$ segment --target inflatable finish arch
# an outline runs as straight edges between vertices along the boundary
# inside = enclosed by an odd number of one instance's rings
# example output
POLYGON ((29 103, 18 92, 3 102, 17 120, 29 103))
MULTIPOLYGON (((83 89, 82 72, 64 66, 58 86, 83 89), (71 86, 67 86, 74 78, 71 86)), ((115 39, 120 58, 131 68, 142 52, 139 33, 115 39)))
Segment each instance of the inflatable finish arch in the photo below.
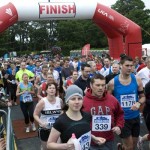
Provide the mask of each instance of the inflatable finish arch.
POLYGON ((105 6, 94 0, 88 0, 88 2, 76 0, 34 0, 30 1, 24 0, 13 0, 7 1, 5 0, 0 2, 0 32, 2 32, 12 25, 18 21, 44 20, 64 20, 71 19, 69 20, 78 19, 91 19, 103 30, 106 35, 108 39, 108 43, 110 52, 110 55, 114 58, 119 58, 121 53, 125 53, 133 58, 136 56, 142 57, 142 45, 141 28, 136 24, 127 18, 123 16, 109 7, 105 6))

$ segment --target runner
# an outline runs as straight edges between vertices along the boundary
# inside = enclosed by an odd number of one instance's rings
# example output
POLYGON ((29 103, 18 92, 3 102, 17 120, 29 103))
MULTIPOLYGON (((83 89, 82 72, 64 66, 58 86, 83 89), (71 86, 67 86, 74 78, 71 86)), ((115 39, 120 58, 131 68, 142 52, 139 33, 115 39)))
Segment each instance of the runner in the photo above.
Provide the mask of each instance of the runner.
POLYGON ((120 104, 124 111, 125 124, 123 129, 122 129, 120 137, 122 138, 122 140, 123 144, 119 143, 118 144, 118 150, 131 150, 135 149, 139 135, 140 131, 140 126, 139 109, 141 105, 145 102, 145 98, 143 88, 142 82, 140 78, 139 77, 135 77, 135 75, 131 73, 133 64, 133 60, 131 57, 127 56, 126 56, 122 58, 120 62, 121 68, 120 74, 118 75, 108 83, 108 91, 114 95, 118 100, 120 104))
POLYGON ((42 71, 36 78, 34 84, 34 86, 38 89, 41 84, 47 80, 48 66, 47 65, 43 65, 42 67, 42 71))
POLYGON ((37 96, 39 99, 40 100, 45 97, 46 97, 47 93, 46 95, 46 85, 49 83, 56 83, 52 74, 50 73, 48 73, 47 76, 47 80, 44 82, 39 86, 37 96))
POLYGON ((81 111, 82 106, 83 102, 83 93, 81 89, 75 85, 72 85, 67 88, 66 93, 65 100, 66 104, 64 109, 64 113, 57 119, 52 128, 51 131, 48 141, 47 145, 48 149, 59 150, 57 149, 62 150, 64 149, 69 150, 73 150, 74 148, 74 144, 68 142, 72 135, 72 133, 74 133, 80 144, 82 149, 88 150, 90 146, 91 138, 98 144, 102 144, 106 141, 105 140, 104 138, 98 138, 94 136, 91 136, 90 125, 90 119, 91 121, 90 115, 86 113, 81 111), (57 143, 57 142, 60 136, 61 140, 61 143, 57 143))
MULTIPOLYGON (((120 65, 116 62, 115 61, 112 65, 112 73, 109 74, 105 76, 106 80, 106 84, 108 84, 108 82, 120 73, 120 65)), ((107 71, 109 71, 108 69, 107 71)))
POLYGON ((111 60, 109 57, 105 57, 107 58, 104 58, 104 65, 100 71, 100 75, 101 73, 103 76, 107 76, 105 74, 105 71, 109 70, 109 74, 112 73, 111 60))
POLYGON ((73 84, 75 84, 73 83, 77 80, 78 76, 78 72, 74 70, 69 78, 70 79, 66 79, 63 84, 63 88, 65 92, 68 87, 69 86, 73 84))
POLYGON ((40 65, 40 61, 36 61, 36 65, 33 69, 33 73, 34 73, 36 77, 40 75, 42 71, 42 69, 40 65))
POLYGON ((21 62, 20 66, 20 70, 16 73, 16 77, 15 75, 17 85, 19 85, 19 82, 22 82, 22 75, 25 73, 28 75, 30 83, 32 81, 34 81, 34 74, 30 71, 26 69, 26 63, 25 62, 21 62))
POLYGON ((124 123, 124 118, 123 113, 124 115, 122 108, 121 108, 119 103, 116 98, 111 95, 105 91, 106 84, 106 80, 105 79, 101 74, 97 74, 92 77, 90 83, 90 89, 88 89, 85 96, 84 97, 83 107, 83 111, 90 113, 92 116, 91 129, 92 127, 92 134, 98 137, 102 137, 106 139, 106 143, 105 144, 100 146, 94 143, 92 143, 90 150, 113 150, 114 141, 114 137, 113 133, 115 133, 119 135, 121 132, 120 128, 121 129, 123 127, 124 123))
POLYGON ((144 88, 145 86, 150 80, 150 57, 149 55, 146 59, 146 62, 147 66, 142 69, 138 72, 136 76, 140 77, 142 81, 143 85, 144 88))
POLYGON ((84 95, 85 95, 87 88, 91 87, 90 86, 90 79, 89 75, 91 71, 91 68, 89 64, 83 64, 81 67, 81 74, 82 72, 81 76, 73 83, 76 85, 80 88, 82 89, 84 95))
POLYGON ((17 101, 16 103, 17 98, 16 94, 17 86, 15 78, 16 70, 14 70, 16 69, 12 70, 12 73, 8 75, 8 77, 7 81, 9 85, 10 95, 10 101, 13 105, 14 102, 14 105, 17 105, 17 101))
POLYGON ((20 106, 24 116, 24 120, 26 125, 26 131, 27 133, 30 132, 30 127, 29 123, 31 122, 31 125, 32 131, 36 131, 36 128, 34 122, 33 114, 34 108, 32 94, 34 94, 34 90, 33 85, 32 83, 28 81, 28 75, 27 73, 23 73, 22 78, 23 81, 21 82, 20 83, 17 88, 16 95, 19 96, 20 96, 20 106))
POLYGON ((34 112, 34 117, 35 119, 38 123, 40 127, 39 128, 39 132, 38 132, 40 140, 41 140, 42 150, 47 150, 46 145, 50 132, 51 129, 56 119, 61 113, 61 109, 63 104, 62 100, 58 97, 56 97, 57 93, 56 95, 57 89, 57 85, 54 83, 48 83, 46 86, 46 90, 47 96, 39 101, 39 102, 36 106, 34 112))

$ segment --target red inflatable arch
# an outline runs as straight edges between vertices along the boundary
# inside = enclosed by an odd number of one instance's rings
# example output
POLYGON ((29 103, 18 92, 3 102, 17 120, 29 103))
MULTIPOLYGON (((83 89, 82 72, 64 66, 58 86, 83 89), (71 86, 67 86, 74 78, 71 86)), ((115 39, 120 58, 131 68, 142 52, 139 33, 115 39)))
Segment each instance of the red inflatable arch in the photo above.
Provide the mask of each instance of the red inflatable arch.
POLYGON ((142 57, 142 45, 141 28, 136 24, 127 18, 110 8, 101 4, 99 2, 92 0, 88 0, 88 2, 76 0, 39 0, 41 1, 35 0, 29 1, 23 0, 17 1, 19 0, 13 0, 7 1, 5 0, 0 2, 0 32, 2 32, 12 25, 18 21, 43 20, 54 20, 81 19, 91 19, 103 30, 106 35, 108 39, 108 43, 111 57, 118 59, 121 53, 125 53, 133 58, 136 56, 142 57))

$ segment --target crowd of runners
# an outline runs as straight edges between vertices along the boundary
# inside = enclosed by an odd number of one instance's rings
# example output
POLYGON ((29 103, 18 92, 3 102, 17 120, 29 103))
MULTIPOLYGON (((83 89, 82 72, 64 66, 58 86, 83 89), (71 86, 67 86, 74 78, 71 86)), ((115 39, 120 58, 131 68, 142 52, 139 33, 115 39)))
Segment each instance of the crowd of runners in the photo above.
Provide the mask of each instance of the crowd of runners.
MULTIPOLYGON (((70 58, 62 58, 58 56, 51 60, 42 57, 38 58, 26 57, 17 57, 14 59, 6 61, 1 60, 0 83, 0 98, 7 106, 20 105, 20 107, 24 116, 25 128, 26 133, 38 131, 38 135, 41 141, 41 150, 55 149, 58 150, 76 150, 74 143, 70 141, 73 133, 78 140, 81 150, 114 150, 115 133, 121 138, 122 143, 117 143, 118 150, 135 150, 133 149, 143 150, 143 143, 150 140, 150 75, 150 59, 149 55, 146 59, 141 59, 137 57, 134 59, 121 53, 119 60, 113 60, 108 54, 102 58, 94 56, 87 57, 85 56, 70 58), (148 131, 146 135, 140 137, 140 118, 141 114, 144 118, 148 131), (39 126, 34 126, 36 121, 39 126), (34 99, 38 99, 35 105, 34 99)), ((3 139, 0 139, 0 149, 4 149, 5 143, 3 139)))

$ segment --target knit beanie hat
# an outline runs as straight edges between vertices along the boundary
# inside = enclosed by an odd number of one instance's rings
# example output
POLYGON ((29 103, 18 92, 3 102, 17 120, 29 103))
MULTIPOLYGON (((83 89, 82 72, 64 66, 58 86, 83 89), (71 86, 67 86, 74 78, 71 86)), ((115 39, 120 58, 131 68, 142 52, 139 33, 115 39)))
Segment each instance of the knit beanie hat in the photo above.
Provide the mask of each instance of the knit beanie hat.
POLYGON ((70 85, 67 89, 65 95, 65 102, 67 103, 71 97, 77 95, 83 98, 83 91, 76 85, 70 85))

